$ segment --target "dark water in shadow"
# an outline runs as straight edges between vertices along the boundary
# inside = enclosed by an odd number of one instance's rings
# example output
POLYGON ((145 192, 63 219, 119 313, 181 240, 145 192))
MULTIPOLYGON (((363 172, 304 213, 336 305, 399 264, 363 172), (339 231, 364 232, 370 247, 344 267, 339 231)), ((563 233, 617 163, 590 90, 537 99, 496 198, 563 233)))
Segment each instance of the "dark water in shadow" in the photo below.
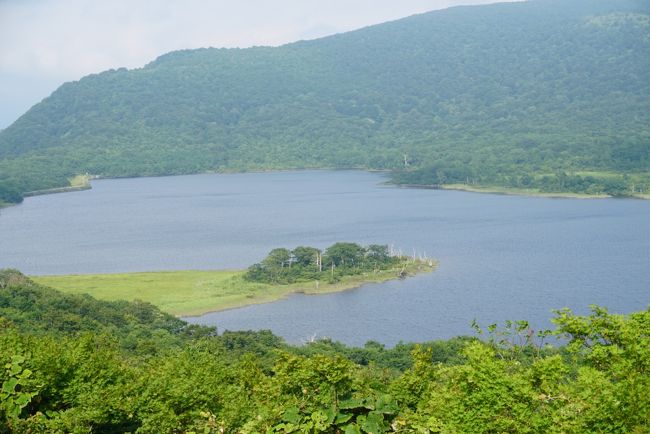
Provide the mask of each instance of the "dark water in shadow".
POLYGON ((650 200, 582 200, 518 197, 431 190, 401 189, 381 186, 382 176, 363 172, 329 172, 311 171, 228 175, 204 175, 95 181, 91 191, 28 198, 24 204, 0 211, 0 267, 15 267, 28 274, 92 273, 155 270, 242 268, 260 260, 272 247, 306 245, 325 247, 337 241, 390 244, 409 253, 414 249, 440 260, 440 268, 434 273, 335 294, 315 296, 296 295, 279 302, 205 315, 190 321, 216 325, 221 329, 269 329, 293 342, 300 342, 314 336, 328 336, 354 345, 373 339, 391 345, 400 340, 419 341, 472 333, 469 326, 473 318, 484 324, 511 319, 528 319, 537 327, 547 327, 552 309, 566 306, 585 313, 589 304, 598 304, 622 313, 646 308, 650 300, 650 200))

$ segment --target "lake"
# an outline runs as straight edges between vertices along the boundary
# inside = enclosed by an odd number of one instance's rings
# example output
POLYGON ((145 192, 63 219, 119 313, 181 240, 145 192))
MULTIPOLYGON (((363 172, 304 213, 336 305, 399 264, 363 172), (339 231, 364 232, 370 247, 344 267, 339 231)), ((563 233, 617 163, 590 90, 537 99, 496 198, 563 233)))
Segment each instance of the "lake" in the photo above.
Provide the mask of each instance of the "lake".
POLYGON ((189 321, 217 326, 219 330, 270 329, 295 344, 324 335, 356 346, 372 339, 391 346, 400 341, 423 341, 473 333, 469 325, 474 318, 483 325, 510 319, 528 319, 535 328, 548 327, 552 309, 568 307, 585 314, 590 303, 605 306, 613 312, 624 313, 647 308, 650 297, 650 201, 615 199, 585 200, 492 195, 453 191, 398 188, 384 185, 382 174, 353 171, 306 171, 294 172, 201 175, 93 181, 93 190, 28 198, 22 205, 0 210, 0 267, 13 267, 32 275, 194 269, 239 269, 261 260, 272 248, 310 245, 323 248, 337 241, 390 244, 406 253, 426 254, 440 261, 438 271, 400 281, 368 285, 348 292, 315 296, 295 295, 281 301, 204 315, 189 321))

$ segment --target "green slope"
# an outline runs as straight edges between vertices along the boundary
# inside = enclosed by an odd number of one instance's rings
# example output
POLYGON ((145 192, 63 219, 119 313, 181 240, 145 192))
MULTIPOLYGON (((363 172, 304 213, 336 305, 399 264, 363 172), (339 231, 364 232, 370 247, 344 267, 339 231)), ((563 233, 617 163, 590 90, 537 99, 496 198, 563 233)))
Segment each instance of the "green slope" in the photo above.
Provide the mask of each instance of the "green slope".
POLYGON ((70 296, 33 283, 18 272, 0 269, 0 433, 293 433, 312 432, 335 433, 439 432, 462 433, 647 433, 650 420, 650 346, 648 342, 650 310, 616 316, 594 305, 590 316, 576 316, 566 308, 555 313, 556 331, 541 331, 537 337, 526 321, 506 322, 505 327, 489 326, 483 340, 463 338, 417 344, 399 344, 390 349, 370 340, 363 348, 351 348, 327 339, 294 348, 268 331, 226 332, 216 337, 214 329, 188 325, 144 303, 102 302, 87 296, 70 296), (556 336, 566 344, 558 348, 542 344, 556 336))
POLYGON ((469 183, 599 193, 625 194, 650 189, 650 8, 647 2, 630 0, 536 0, 527 2, 453 8, 420 15, 343 34, 271 48, 186 50, 165 54, 141 69, 108 71, 65 84, 0 134, 0 200, 17 201, 21 192, 65 185, 70 177, 81 172, 114 177, 278 168, 351 167, 400 170, 395 180, 405 183, 469 183), (578 171, 608 172, 604 178, 573 175, 578 171))
POLYGON ((156 353, 156 347, 161 348, 176 347, 196 336, 215 334, 215 330, 211 328, 191 325, 167 313, 161 311, 152 304, 138 300, 128 302, 123 300, 111 301, 100 301, 86 294, 65 294, 50 288, 37 284, 16 270, 0 269, 0 330, 9 324, 22 331, 40 335, 66 336, 87 333, 95 333, 110 336, 125 350, 143 353, 156 353))

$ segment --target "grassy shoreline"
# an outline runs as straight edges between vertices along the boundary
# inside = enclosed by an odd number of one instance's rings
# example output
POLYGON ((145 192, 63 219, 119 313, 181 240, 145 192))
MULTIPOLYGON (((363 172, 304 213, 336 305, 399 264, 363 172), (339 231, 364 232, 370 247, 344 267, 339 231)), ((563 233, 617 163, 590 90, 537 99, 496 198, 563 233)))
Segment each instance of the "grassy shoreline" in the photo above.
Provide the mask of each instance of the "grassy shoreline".
MULTIPOLYGON (((614 198, 614 196, 603 194, 587 194, 567 192, 543 192, 537 189, 514 188, 509 187, 473 185, 458 183, 456 184, 428 185, 426 184, 392 184, 398 187, 403 188, 429 189, 440 190, 452 190, 469 192, 487 194, 536 197, 553 198, 580 199, 605 199, 614 198)), ((638 193, 620 198, 626 199, 635 199, 650 200, 650 194, 638 193)))
POLYGON ((493 186, 476 186, 465 184, 448 184, 440 186, 441 189, 452 190, 491 194, 511 195, 537 197, 556 198, 583 199, 598 199, 611 198, 612 196, 604 194, 587 194, 567 192, 543 192, 536 189, 531 189, 493 186))
POLYGON ((33 191, 27 192, 22 195, 25 197, 30 197, 40 195, 71 192, 87 190, 92 188, 90 181, 92 177, 88 175, 77 175, 70 179, 69 180, 69 186, 59 187, 47 189, 33 191))
MULTIPOLYGON (((581 199, 600 199, 615 198, 614 196, 603 194, 589 194, 566 192, 543 192, 536 189, 531 189, 491 186, 473 186, 465 184, 447 184, 440 187, 442 189, 455 190, 491 194, 511 195, 537 197, 556 198, 581 199)), ((639 199, 646 200, 650 199, 650 194, 636 193, 628 196, 620 197, 626 199, 639 199)))
MULTIPOLYGON (((243 277, 245 271, 230 271, 226 270, 208 271, 189 270, 181 271, 145 272, 109 274, 36 276, 29 277, 40 284, 52 287, 66 293, 87 294, 102 300, 133 300, 138 299, 152 303, 162 310, 178 316, 198 316, 206 313, 238 308, 250 305, 277 301, 297 292, 312 295, 338 292, 354 289, 370 283, 377 283, 398 279, 402 266, 393 269, 345 277, 333 284, 312 281, 283 285, 273 285, 246 281, 243 277)), ((434 261, 431 265, 424 261, 409 261, 404 265, 407 276, 433 271, 437 265, 434 261)))
MULTIPOLYGON (((257 173, 286 172, 311 170, 326 171, 339 171, 358 170, 373 173, 391 173, 386 169, 373 169, 361 167, 357 168, 341 168, 306 167, 302 168, 240 170, 239 169, 206 171, 195 173, 172 175, 158 175, 115 177, 106 177, 95 175, 77 175, 69 180, 70 185, 62 187, 32 191, 22 194, 25 198, 39 195, 71 192, 92 189, 90 181, 94 179, 122 179, 148 177, 181 176, 203 174, 224 174, 257 173)), ((542 192, 537 189, 532 189, 482 185, 471 185, 462 183, 437 185, 421 184, 404 184, 394 183, 389 180, 381 184, 402 188, 455 190, 478 193, 553 198, 586 199, 604 199, 614 197, 606 194, 586 194, 567 192, 542 192)), ((623 198, 650 200, 650 193, 636 193, 623 198)), ((0 208, 18 205, 15 203, 0 202, 0 208)), ((590 175, 597 172, 582 171, 577 174, 590 175)))

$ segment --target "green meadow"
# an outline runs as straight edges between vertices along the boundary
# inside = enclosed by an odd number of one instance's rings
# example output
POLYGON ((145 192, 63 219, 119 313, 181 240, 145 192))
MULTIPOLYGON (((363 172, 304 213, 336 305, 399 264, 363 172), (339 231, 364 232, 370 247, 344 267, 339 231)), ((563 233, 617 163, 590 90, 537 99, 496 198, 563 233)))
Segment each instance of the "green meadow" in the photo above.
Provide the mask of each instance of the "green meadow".
MULTIPOLYGON (((335 292, 356 288, 368 283, 376 283, 399 278, 399 274, 402 269, 401 265, 393 269, 344 277, 335 283, 309 281, 283 285, 279 284, 275 285, 248 281, 243 278, 245 271, 197 271, 197 270, 74 275, 35 276, 31 278, 36 282, 72 294, 88 294, 98 299, 110 301, 119 300, 131 301, 136 299, 152 303, 163 311, 179 316, 195 316, 210 312, 274 301, 295 293, 317 294, 335 292)), ((424 262, 408 262, 406 269, 408 275, 431 271, 436 268, 424 262)))

